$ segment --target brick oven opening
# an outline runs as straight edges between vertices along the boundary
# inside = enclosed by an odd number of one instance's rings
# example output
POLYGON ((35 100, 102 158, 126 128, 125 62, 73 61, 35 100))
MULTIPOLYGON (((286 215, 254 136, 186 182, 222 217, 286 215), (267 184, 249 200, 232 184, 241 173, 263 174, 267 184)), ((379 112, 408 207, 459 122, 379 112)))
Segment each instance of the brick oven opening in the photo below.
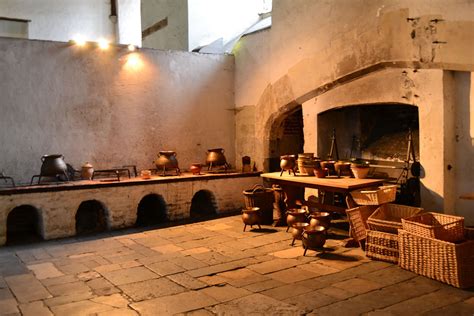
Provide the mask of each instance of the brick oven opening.
POLYGON ((302 108, 300 104, 290 112, 284 114, 276 120, 272 127, 270 144, 269 171, 271 172, 280 171, 280 155, 302 153, 304 144, 303 119, 302 108))
POLYGON ((107 213, 105 206, 100 202, 96 200, 89 200, 81 203, 78 209, 75 217, 76 223, 76 234, 80 235, 101 232, 105 231, 108 227, 107 222, 107 213))
POLYGON ((190 213, 190 217, 194 219, 200 218, 207 217, 217 214, 217 203, 214 195, 211 191, 205 190, 201 190, 196 192, 193 197, 191 202, 190 213))
POLYGON ((166 222, 168 220, 166 203, 164 199, 161 195, 155 194, 150 194, 145 196, 144 196, 138 205, 137 211, 137 215, 136 226, 144 227, 147 226, 151 226, 166 222))
POLYGON ((7 238, 6 245, 12 245, 23 244, 35 242, 42 240, 42 223, 40 213, 38 209, 30 205, 23 205, 16 207, 8 214, 7 221, 7 238))

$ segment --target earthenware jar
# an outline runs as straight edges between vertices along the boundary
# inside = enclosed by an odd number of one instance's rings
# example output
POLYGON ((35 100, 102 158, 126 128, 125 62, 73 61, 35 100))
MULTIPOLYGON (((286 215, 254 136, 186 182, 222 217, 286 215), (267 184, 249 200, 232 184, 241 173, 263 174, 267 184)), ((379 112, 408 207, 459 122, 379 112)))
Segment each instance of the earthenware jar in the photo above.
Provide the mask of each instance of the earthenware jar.
POLYGON ((81 168, 81 175, 82 179, 89 180, 91 180, 93 176, 94 170, 93 166, 88 162, 86 162, 81 168))
POLYGON ((54 176, 62 174, 66 174, 67 168, 67 166, 64 160, 64 156, 61 154, 53 154, 51 155, 45 155, 41 157, 42 164, 41 169, 41 175, 44 176, 50 176, 54 177, 54 176))
POLYGON ((322 168, 318 168, 320 169, 315 169, 314 172, 316 176, 316 177, 321 178, 325 178, 328 172, 328 169, 324 168, 324 169, 322 168))
POLYGON ((323 212, 315 211, 317 212, 312 212, 310 215, 310 221, 309 225, 312 229, 313 228, 317 226, 322 226, 327 230, 330 226, 331 219, 330 215, 331 214, 327 212, 323 212))
POLYGON ((215 166, 219 166, 226 165, 226 159, 224 155, 224 149, 222 148, 216 148, 212 149, 208 149, 207 152, 206 164, 209 165, 215 166))
POLYGON ((161 170, 166 169, 164 170, 178 169, 178 162, 176 156, 177 156, 176 152, 172 151, 160 151, 158 157, 155 161, 155 166, 156 164, 157 169, 161 170))
POLYGON ((199 175, 202 168, 202 164, 200 163, 192 163, 190 167, 190 171, 191 171, 193 175, 199 175))
POLYGON ((368 164, 351 164, 351 170, 354 175, 354 177, 360 179, 364 179, 366 178, 368 174, 370 169, 368 164))
POLYGON ((305 228, 302 234, 302 242, 303 246, 305 249, 305 254, 307 249, 313 249, 322 248, 324 245, 326 240, 325 231, 326 229, 322 226, 317 226, 313 227, 309 227, 305 228))

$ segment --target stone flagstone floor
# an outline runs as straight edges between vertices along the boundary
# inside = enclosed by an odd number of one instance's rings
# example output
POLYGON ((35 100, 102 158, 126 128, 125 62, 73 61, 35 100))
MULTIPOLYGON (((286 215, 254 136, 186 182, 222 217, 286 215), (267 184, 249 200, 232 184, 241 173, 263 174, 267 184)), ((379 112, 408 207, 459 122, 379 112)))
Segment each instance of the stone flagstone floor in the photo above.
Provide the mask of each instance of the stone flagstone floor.
POLYGON ((128 230, 80 238, 72 238, 29 245, 0 248, 0 314, 5 315, 169 315, 174 314, 197 315, 433 315, 474 315, 474 291, 457 289, 401 269, 395 265, 367 259, 361 250, 342 248, 339 240, 329 240, 326 245, 331 251, 321 254, 310 250, 304 258, 300 241, 291 247, 291 235, 282 228, 269 228, 242 232, 243 225, 239 215, 209 221, 144 231, 128 230))

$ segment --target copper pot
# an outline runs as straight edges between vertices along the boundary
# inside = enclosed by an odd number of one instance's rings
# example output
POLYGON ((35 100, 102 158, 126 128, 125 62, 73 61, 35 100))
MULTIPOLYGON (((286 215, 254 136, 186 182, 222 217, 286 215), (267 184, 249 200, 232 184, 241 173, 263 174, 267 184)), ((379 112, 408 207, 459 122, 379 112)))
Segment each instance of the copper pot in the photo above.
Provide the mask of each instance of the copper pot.
POLYGON ((317 212, 312 212, 310 215, 310 220, 309 225, 312 229, 313 228, 317 226, 323 226, 326 230, 329 229, 331 220, 330 213, 326 212, 322 212, 316 211, 317 212))
POLYGON ((301 240, 302 238, 303 230, 310 225, 308 224, 310 223, 302 222, 297 222, 293 224, 290 231, 293 238, 292 244, 290 245, 294 245, 294 241, 297 240, 301 240))
POLYGON ((42 164, 41 169, 41 175, 44 176, 48 176, 53 177, 59 175, 66 174, 67 168, 67 166, 64 160, 64 156, 61 154, 54 154, 50 155, 45 155, 41 157, 42 164))
POLYGON ((169 169, 178 169, 178 162, 176 156, 177 156, 176 152, 172 151, 160 151, 158 157, 155 161, 155 166, 156 164, 157 169, 161 170, 164 169, 168 170, 169 169))
POLYGON ((202 164, 200 163, 192 163, 190 167, 190 171, 191 171, 193 175, 199 175, 201 170, 202 170, 202 164))
POLYGON ((284 155, 280 157, 280 163, 281 171, 280 176, 282 175, 284 171, 288 171, 290 175, 292 170, 294 175, 295 173, 296 163, 296 159, 295 155, 284 155))
POLYGON ((224 149, 220 148, 216 148, 214 149, 208 149, 207 152, 206 164, 208 165, 217 166, 227 165, 226 159, 224 155, 224 149))
POLYGON ((302 245, 305 250, 304 255, 306 254, 307 249, 316 249, 321 248, 324 246, 326 239, 325 233, 326 229, 322 226, 314 226, 316 227, 309 228, 309 227, 305 229, 304 230, 302 234, 302 245))
POLYGON ((307 220, 307 211, 303 209, 291 209, 286 212, 287 214, 287 226, 288 224, 287 232, 290 226, 291 228, 293 225, 294 224, 298 222, 306 222, 307 220))
POLYGON ((351 163, 349 162, 339 161, 334 164, 335 172, 336 170, 337 175, 342 176, 351 176, 351 163))
POLYGON ((322 161, 320 162, 321 168, 325 169, 325 167, 328 171, 329 176, 330 175, 334 175, 335 173, 335 161, 329 160, 331 161, 322 161))
POLYGON ((244 228, 243 231, 245 231, 247 225, 253 226, 254 225, 258 225, 259 229, 260 227, 261 218, 260 213, 260 208, 258 207, 247 207, 242 210, 242 220, 244 224, 244 228))

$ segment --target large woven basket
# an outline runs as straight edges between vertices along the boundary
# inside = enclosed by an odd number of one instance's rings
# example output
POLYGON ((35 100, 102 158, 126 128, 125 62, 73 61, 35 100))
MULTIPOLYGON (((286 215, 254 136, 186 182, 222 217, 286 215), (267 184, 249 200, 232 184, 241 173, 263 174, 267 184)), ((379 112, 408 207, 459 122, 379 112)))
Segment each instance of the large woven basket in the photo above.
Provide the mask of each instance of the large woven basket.
POLYGON ((381 232, 377 231, 367 230, 367 237, 365 245, 366 253, 367 257, 374 259, 385 261, 393 263, 398 263, 399 257, 399 246, 398 235, 389 233, 381 232))
POLYGON ((403 230, 399 230, 399 242, 400 252, 399 265, 403 268, 424 276, 446 283, 459 288, 468 288, 474 286, 474 240, 469 240, 457 244, 417 235, 403 230))
POLYGON ((377 231, 386 232, 394 234, 397 234, 398 229, 402 229, 402 224, 401 222, 402 218, 410 217, 421 213, 424 210, 421 208, 408 206, 388 203, 382 205, 369 217, 367 221, 369 229, 377 231))
POLYGON ((396 195, 397 185, 391 185, 389 186, 381 186, 375 189, 371 190, 366 189, 356 190, 350 193, 355 202, 359 205, 379 205, 395 201, 396 195))
POLYGON ((273 224, 273 212, 274 194, 273 190, 269 188, 264 188, 262 185, 258 184, 251 189, 245 190, 243 192, 246 207, 259 207, 262 221, 262 224, 273 224))
POLYGON ((360 241, 366 238, 367 234, 367 220, 370 215, 375 211, 376 206, 359 206, 359 207, 348 209, 346 211, 352 232, 352 236, 356 241, 360 241))
POLYGON ((464 239, 464 217, 455 216, 430 212, 410 217, 402 220, 403 230, 416 234, 420 236, 443 240, 445 241, 454 242, 460 241, 464 239))

